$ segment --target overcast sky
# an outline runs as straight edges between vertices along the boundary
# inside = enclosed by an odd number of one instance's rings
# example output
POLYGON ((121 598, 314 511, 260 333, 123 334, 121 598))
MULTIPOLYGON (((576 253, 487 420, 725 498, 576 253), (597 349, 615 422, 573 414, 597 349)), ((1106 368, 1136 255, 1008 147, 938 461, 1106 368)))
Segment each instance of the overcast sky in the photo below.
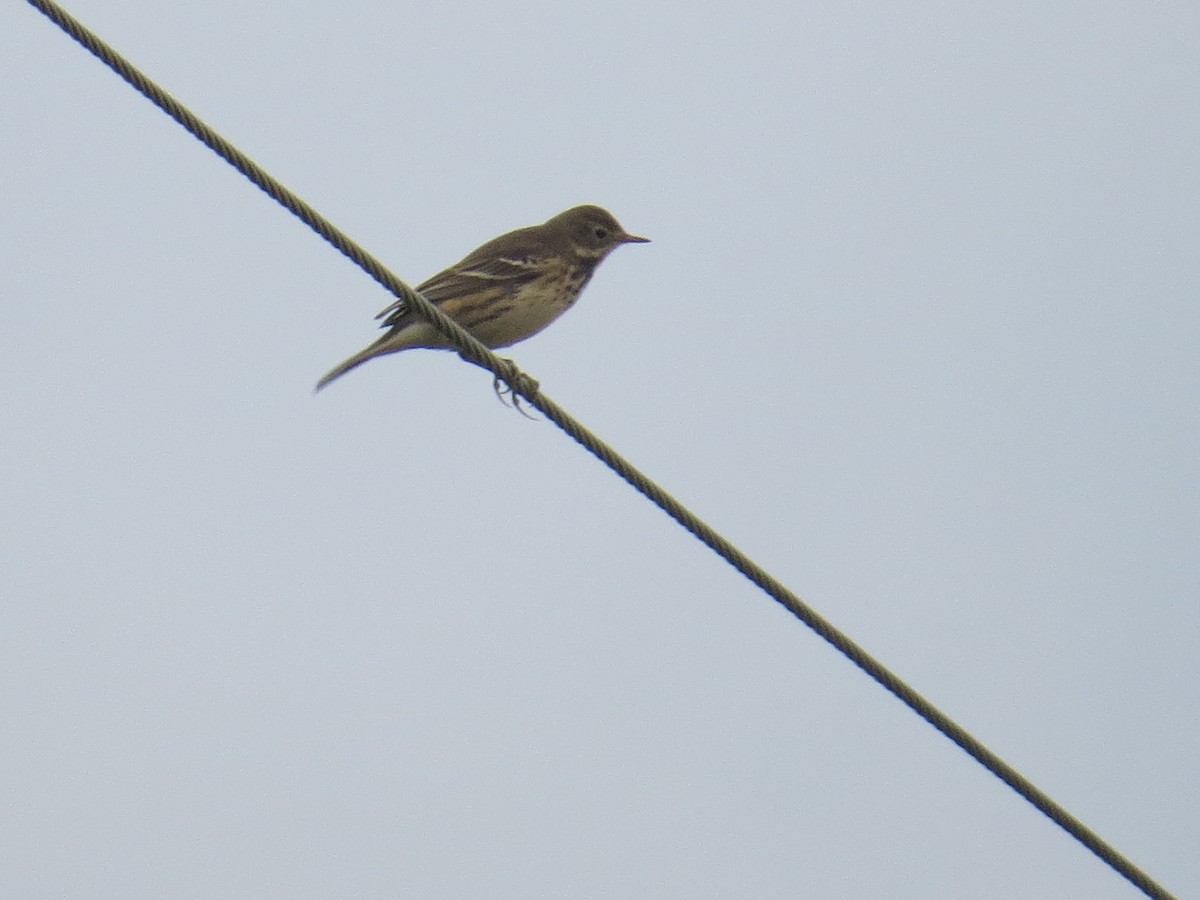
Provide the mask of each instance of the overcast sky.
MULTIPOLYGON (((417 351, 374 361, 313 397, 317 377, 371 340, 388 295, 25 4, 0 3, 2 151, 0 390, 0 894, 11 897, 1129 898, 1135 890, 543 420, 532 423, 496 402, 490 376, 446 353, 417 351)), ((1200 896, 1200 62, 1200 5, 1189 3, 610 2, 606 4, 72 0, 67 7, 158 82, 413 284, 497 234, 590 201, 654 243, 618 249, 564 319, 509 354, 571 411, 1171 891, 1200 896)))

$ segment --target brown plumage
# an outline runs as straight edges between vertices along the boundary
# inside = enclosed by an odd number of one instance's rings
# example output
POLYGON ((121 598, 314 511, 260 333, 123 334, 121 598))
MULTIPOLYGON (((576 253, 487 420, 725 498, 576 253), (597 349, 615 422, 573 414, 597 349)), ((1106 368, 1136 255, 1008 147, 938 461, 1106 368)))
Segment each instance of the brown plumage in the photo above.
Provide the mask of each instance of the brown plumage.
MULTIPOLYGON (((598 206, 586 205, 570 209, 539 225, 518 229, 487 242, 459 262, 419 285, 416 290, 491 349, 506 347, 533 336, 554 321, 575 302, 600 262, 619 245, 649 240, 626 232, 611 214, 598 206)), ((398 300, 375 316, 388 331, 368 347, 344 361, 321 378, 317 390, 372 358, 415 348, 446 349, 450 346, 420 315, 398 300)))

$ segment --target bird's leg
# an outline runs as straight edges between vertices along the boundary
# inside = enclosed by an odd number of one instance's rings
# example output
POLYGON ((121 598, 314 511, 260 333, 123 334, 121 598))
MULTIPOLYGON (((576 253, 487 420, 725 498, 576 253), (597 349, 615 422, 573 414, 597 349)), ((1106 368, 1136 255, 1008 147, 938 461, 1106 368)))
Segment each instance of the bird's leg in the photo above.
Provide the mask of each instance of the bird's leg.
POLYGON ((535 420, 521 405, 521 395, 536 395, 539 388, 538 382, 518 370, 512 359, 503 359, 507 371, 503 377, 495 374, 493 382, 493 388, 501 402, 512 407, 528 419, 535 420), (505 397, 511 397, 511 405, 505 397), (514 387, 514 383, 519 387, 519 391, 514 387))
POLYGON ((513 390, 512 387, 498 377, 494 377, 493 388, 498 398, 504 405, 515 409, 525 417, 532 420, 536 420, 536 417, 529 414, 521 405, 521 395, 513 390), (511 396, 511 403, 508 401, 511 396))
MULTIPOLYGON (((521 393, 529 396, 536 395, 539 389, 539 383, 534 379, 520 371, 512 359, 503 359, 504 369, 504 374, 494 374, 493 381, 493 388, 499 400, 505 405, 515 409, 528 419, 535 419, 521 406, 521 393), (514 382, 520 388, 519 392, 513 388, 514 382), (513 398, 511 404, 507 397, 513 398)), ((482 364, 460 352, 460 357, 470 363, 484 367, 482 364)))

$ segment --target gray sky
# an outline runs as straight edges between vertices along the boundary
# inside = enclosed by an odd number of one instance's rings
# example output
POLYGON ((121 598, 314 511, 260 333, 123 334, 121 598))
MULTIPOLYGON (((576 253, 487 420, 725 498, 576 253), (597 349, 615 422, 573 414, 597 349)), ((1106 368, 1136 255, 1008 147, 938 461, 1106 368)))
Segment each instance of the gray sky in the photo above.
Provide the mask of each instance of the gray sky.
MULTIPOLYGON (((0 436, 0 771, 0 894, 17 897, 1134 897, 1133 889, 546 423, 530 423, 495 401, 488 376, 446 353, 412 352, 370 363, 314 398, 317 376, 372 339, 383 292, 27 6, 0 4, 0 108, 4 150, 0 436)), ((499 233, 593 201, 654 242, 617 251, 567 317, 510 354, 560 402, 1180 897, 1200 894, 1200 595, 1199 7, 1192 3, 806 3, 408 4, 71 0, 70 9, 175 95, 414 284, 499 233)))

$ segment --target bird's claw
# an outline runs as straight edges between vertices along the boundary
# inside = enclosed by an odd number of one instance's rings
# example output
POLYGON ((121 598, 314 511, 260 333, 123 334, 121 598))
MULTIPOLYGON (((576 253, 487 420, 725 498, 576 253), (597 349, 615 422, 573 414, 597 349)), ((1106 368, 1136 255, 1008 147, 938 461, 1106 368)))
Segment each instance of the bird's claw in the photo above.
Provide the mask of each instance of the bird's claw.
POLYGON ((528 419, 536 420, 535 416, 530 415, 521 405, 521 396, 536 396, 539 389, 539 383, 528 375, 519 371, 511 359, 505 361, 507 370, 503 376, 494 374, 493 387, 499 400, 505 405, 515 409, 528 419))

